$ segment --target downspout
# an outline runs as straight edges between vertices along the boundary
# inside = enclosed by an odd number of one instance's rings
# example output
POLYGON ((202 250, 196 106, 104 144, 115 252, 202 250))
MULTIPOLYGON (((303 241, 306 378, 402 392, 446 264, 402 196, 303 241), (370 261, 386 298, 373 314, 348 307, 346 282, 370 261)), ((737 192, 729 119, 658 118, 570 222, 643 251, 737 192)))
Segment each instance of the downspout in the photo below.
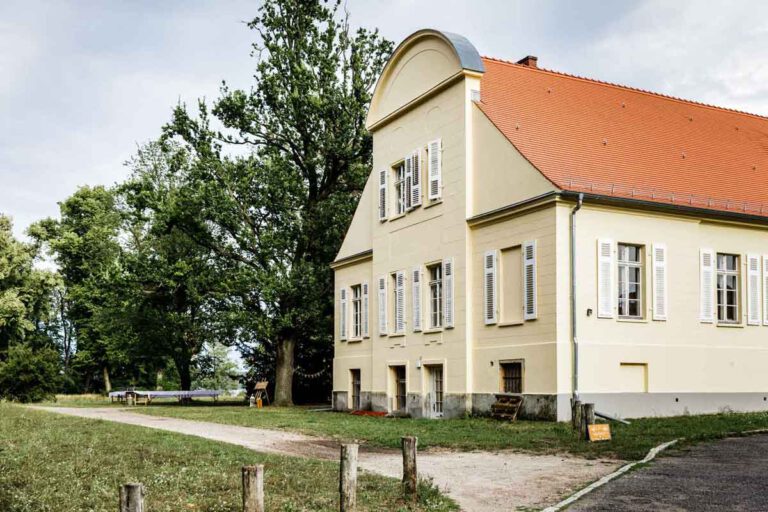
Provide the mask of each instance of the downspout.
POLYGON ((576 206, 572 208, 570 215, 570 283, 571 305, 571 332, 572 354, 572 398, 574 401, 579 399, 578 386, 579 381, 578 378, 578 348, 577 325, 576 292, 576 222, 575 215, 582 208, 584 193, 579 193, 576 206))

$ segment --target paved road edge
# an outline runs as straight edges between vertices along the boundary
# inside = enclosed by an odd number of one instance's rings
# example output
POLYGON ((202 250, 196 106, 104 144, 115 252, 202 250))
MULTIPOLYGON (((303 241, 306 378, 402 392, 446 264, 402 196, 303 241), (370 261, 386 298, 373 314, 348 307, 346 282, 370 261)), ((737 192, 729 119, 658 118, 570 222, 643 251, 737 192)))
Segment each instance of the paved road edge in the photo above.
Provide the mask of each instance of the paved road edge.
POLYGON ((552 506, 546 508, 541 512, 559 512, 575 502, 587 494, 604 485, 628 471, 636 465, 646 463, 654 459, 659 453, 678 442, 679 438, 659 445, 651 449, 643 459, 626 464, 614 472, 603 477, 571 495, 562 501, 552 506))

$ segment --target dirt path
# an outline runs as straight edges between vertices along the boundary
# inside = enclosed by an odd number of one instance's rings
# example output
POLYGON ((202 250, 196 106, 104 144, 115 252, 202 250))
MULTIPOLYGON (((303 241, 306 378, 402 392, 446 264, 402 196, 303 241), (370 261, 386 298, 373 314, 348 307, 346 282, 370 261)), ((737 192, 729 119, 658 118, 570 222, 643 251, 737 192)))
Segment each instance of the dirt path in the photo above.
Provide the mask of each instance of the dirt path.
MULTIPOLYGON (((499 511, 519 508, 540 508, 553 503, 563 496, 612 471, 620 464, 615 461, 582 459, 568 456, 532 455, 504 451, 492 452, 456 452, 444 450, 427 450, 419 453, 418 468, 420 475, 432 477, 435 484, 457 501, 464 511, 499 511)), ((141 426, 191 435, 242 446, 260 452, 332 460, 338 460, 338 443, 322 438, 287 432, 145 415, 121 409, 107 408, 84 408, 38 407, 38 409, 87 418, 98 419, 141 426)), ((361 469, 399 479, 402 474, 402 457, 397 451, 361 448, 359 463, 361 469)))

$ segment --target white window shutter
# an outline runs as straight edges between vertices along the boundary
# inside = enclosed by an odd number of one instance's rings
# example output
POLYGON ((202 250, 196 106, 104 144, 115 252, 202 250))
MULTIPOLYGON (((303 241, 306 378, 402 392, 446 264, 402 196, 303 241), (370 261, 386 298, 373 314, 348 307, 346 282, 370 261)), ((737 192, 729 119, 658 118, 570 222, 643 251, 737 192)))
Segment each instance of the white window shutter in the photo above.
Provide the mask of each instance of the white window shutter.
POLYGON ((760 298, 761 282, 761 276, 760 259, 759 255, 753 254, 747 254, 747 321, 748 325, 760 325, 761 321, 761 302, 760 298))
POLYGON ((413 327, 413 332, 418 332, 422 330, 421 323, 422 323, 421 302, 421 271, 420 267, 415 267, 412 272, 412 305, 413 327))
POLYGON ((441 140, 437 139, 428 144, 428 161, 429 191, 428 196, 429 200, 436 200, 440 198, 442 194, 441 144, 441 140))
POLYGON ((367 281, 362 284, 362 336, 365 338, 369 337, 369 285, 367 281))
POLYGON ((378 278, 378 311, 379 333, 381 335, 387 335, 387 328, 388 324, 387 319, 387 280, 385 275, 378 278))
POLYGON ((497 252, 493 250, 485 252, 483 261, 484 275, 484 324, 489 325, 497 323, 498 302, 497 283, 497 252))
POLYGON ((661 321, 667 320, 668 297, 667 294, 667 249, 665 245, 656 243, 652 246, 653 258, 652 276, 653 284, 653 319, 661 321))
POLYGON ((706 323, 712 323, 714 320, 714 290, 715 270, 714 272, 715 259, 714 252, 710 249, 701 249, 700 254, 700 321, 706 323))
POLYGON ((412 190, 413 168, 414 159, 413 155, 409 155, 404 158, 405 174, 404 180, 403 201, 404 208, 406 211, 412 209, 412 190))
POLYGON ((413 163, 411 197, 411 206, 414 208, 422 204, 422 187, 421 185, 422 181, 421 154, 421 150, 415 150, 412 156, 413 163))
POLYGON ((388 172, 385 168, 379 171, 379 197, 378 201, 379 219, 381 221, 386 221, 388 213, 387 198, 387 180, 388 172))
POLYGON ((614 285, 614 260, 613 241, 609 239, 600 239, 597 246, 598 260, 597 273, 598 271, 598 309, 597 314, 598 318, 614 318, 614 295, 616 292, 614 285))
POLYGON ((395 274, 395 329, 396 333, 401 334, 405 332, 405 274, 402 270, 395 274))
POLYGON ((763 298, 763 325, 768 325, 768 254, 763 254, 763 270, 762 274, 763 298))
POLYGON ((536 241, 526 241, 523 245, 523 266, 524 270, 523 279, 523 294, 524 316, 524 320, 532 320, 537 318, 537 280, 536 257, 536 241))
POLYGON ((340 331, 340 341, 347 341, 347 304, 346 289, 342 288, 340 291, 340 315, 339 319, 340 331))
POLYGON ((451 329, 454 325, 454 265, 453 258, 447 258, 443 260, 443 303, 444 309, 443 314, 444 326, 451 329))

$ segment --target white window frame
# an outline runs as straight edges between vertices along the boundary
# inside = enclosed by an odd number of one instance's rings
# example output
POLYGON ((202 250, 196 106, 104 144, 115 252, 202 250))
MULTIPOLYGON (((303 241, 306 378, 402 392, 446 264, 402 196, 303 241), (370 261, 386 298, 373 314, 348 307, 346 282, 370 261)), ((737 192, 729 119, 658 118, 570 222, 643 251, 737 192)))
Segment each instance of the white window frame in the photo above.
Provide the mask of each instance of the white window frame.
POLYGON ((624 319, 644 319, 645 303, 644 288, 645 270, 644 266, 645 246, 638 244, 625 243, 621 242, 617 244, 617 267, 618 271, 617 278, 617 309, 618 317, 624 319), (639 269, 637 285, 638 287, 637 309, 638 313, 637 315, 628 314, 630 301, 629 296, 629 272, 630 268, 634 268, 639 269), (633 261, 626 259, 626 255, 622 255, 622 248, 636 248, 638 252, 637 260, 633 261), (626 312, 622 314, 622 303, 626 303, 626 312), (622 298, 622 292, 625 292, 625 298, 622 298))
POLYGON ((720 324, 741 324, 741 298, 740 296, 742 288, 741 277, 741 269, 742 257, 738 254, 717 252, 715 259, 715 301, 717 322, 720 324), (727 289, 721 286, 721 278, 725 279, 728 277, 735 277, 736 288, 734 294, 735 304, 729 304, 726 297, 725 303, 721 303, 721 290, 727 295, 727 289), (720 269, 721 257, 735 257, 735 270, 725 269, 720 269), (730 308, 735 308, 735 320, 724 319, 724 313, 730 308))
POLYGON ((363 306, 362 302, 363 296, 361 283, 356 285, 351 286, 352 318, 352 339, 361 339, 363 335, 363 326, 362 324, 363 306))
POLYGON ((428 286, 429 292, 429 329, 439 329, 444 327, 444 299, 443 266, 441 262, 427 265, 427 271, 429 278, 428 286))
POLYGON ((395 196, 395 203, 396 215, 402 215, 407 211, 406 202, 406 193, 407 195, 406 186, 406 164, 404 160, 394 166, 393 171, 394 177, 393 181, 395 196))
POLYGON ((406 282, 405 271, 398 271, 391 274, 393 299, 393 309, 392 313, 393 321, 393 330, 395 335, 403 335, 406 331, 406 302, 405 294, 406 282))

